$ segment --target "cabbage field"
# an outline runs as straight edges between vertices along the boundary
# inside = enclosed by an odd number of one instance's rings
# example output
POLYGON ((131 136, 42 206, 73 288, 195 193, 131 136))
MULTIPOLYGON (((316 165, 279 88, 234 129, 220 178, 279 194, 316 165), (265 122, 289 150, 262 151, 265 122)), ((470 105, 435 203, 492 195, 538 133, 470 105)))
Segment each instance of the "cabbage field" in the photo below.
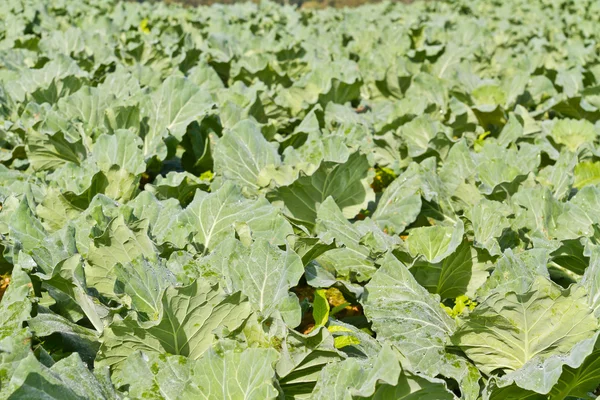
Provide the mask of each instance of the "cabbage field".
POLYGON ((269 2, 190 8, 175 5, 97 0, 5 0, 0 9, 0 399, 82 400, 87 399, 323 399, 524 400, 600 399, 600 2, 595 0, 451 0, 369 4, 353 9, 308 10, 269 2))

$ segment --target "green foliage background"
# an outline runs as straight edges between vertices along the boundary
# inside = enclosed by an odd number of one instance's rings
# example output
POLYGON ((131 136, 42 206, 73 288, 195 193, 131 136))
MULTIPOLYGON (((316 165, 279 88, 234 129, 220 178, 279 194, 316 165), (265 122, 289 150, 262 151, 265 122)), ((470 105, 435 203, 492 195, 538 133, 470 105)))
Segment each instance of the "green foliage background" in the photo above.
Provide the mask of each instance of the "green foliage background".
POLYGON ((332 400, 385 399, 599 399, 600 369, 600 2, 593 0, 464 0, 368 4, 355 8, 301 9, 268 1, 194 8, 174 4, 121 2, 113 0, 7 0, 0 11, 0 399, 313 399, 332 400))

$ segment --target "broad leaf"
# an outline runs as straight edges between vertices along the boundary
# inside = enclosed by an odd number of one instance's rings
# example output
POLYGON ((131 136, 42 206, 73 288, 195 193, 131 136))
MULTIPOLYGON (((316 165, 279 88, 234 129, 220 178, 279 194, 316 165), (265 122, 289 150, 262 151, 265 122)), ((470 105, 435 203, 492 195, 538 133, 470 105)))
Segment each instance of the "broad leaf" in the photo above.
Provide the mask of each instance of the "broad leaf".
POLYGON ((118 282, 122 287, 122 291, 129 296, 132 308, 137 312, 141 320, 148 321, 157 321, 161 316, 163 311, 162 306, 162 298, 164 290, 171 284, 173 284, 174 278, 166 267, 155 262, 150 261, 142 255, 129 262, 116 264, 114 271, 118 282))
MULTIPOLYGON (((560 377, 560 368, 556 369, 562 360, 568 359, 571 352, 577 351, 577 345, 593 337, 598 327, 598 321, 593 315, 588 305, 584 288, 576 287, 563 291, 546 278, 538 277, 528 292, 521 294, 513 292, 492 294, 470 314, 465 323, 457 330, 452 339, 478 367, 482 371, 487 374, 502 372, 508 373, 500 379, 507 382, 514 381, 521 387, 541 393, 547 393, 560 377), (545 369, 539 369, 536 365, 545 365, 545 369)), ((584 356, 577 355, 580 364, 587 355, 583 349, 584 356)), ((577 359, 569 361, 577 363, 577 359)))
POLYGON ((414 228, 410 230, 409 235, 406 241, 411 255, 416 256, 422 255, 425 259, 431 263, 436 263, 442 260, 455 251, 462 241, 464 230, 464 225, 462 221, 458 220, 455 226, 442 226, 438 225, 434 226, 414 228))
POLYGON ((241 351, 218 349, 211 349, 195 364, 194 375, 190 384, 181 395, 183 397, 203 399, 224 398, 251 400, 275 399, 279 393, 274 385, 275 374, 274 367, 278 354, 274 349, 261 349, 257 348, 241 351))
POLYGON ((234 182, 252 189, 259 189, 258 176, 263 169, 268 166, 272 166, 277 167, 281 163, 280 158, 275 147, 266 140, 260 130, 258 125, 250 120, 247 120, 239 122, 233 127, 225 132, 222 138, 219 140, 214 152, 215 164, 214 166, 215 172, 234 182))
POLYGON ((486 249, 492 255, 497 255, 501 254, 501 249, 498 240, 502 235, 504 230, 510 227, 510 222, 507 217, 511 214, 510 208, 502 203, 483 199, 473 208, 471 217, 475 238, 475 246, 486 249))
MULTIPOLYGON (((185 233, 193 233, 193 239, 195 243, 208 250, 213 248, 224 239, 233 235, 235 223, 244 223, 248 225, 255 238, 263 238, 276 245, 285 244, 285 236, 292 233, 291 226, 282 216, 279 211, 263 198, 255 200, 248 200, 243 197, 239 188, 228 182, 215 192, 210 194, 205 192, 197 191, 193 201, 188 206, 177 218, 182 222, 170 232, 177 235, 181 230, 185 233)), ((184 247, 184 242, 178 241, 172 241, 180 247, 184 247)))
POLYGON ((414 370, 435 374, 436 364, 444 357, 445 345, 448 337, 454 330, 454 322, 440 306, 439 296, 430 294, 426 289, 419 285, 406 267, 392 255, 387 255, 380 268, 366 287, 366 298, 364 302, 365 314, 372 323, 378 338, 389 340, 406 356, 411 363, 414 370))
POLYGON ((149 225, 146 220, 139 221, 129 226, 125 223, 123 216, 119 216, 111 221, 105 231, 99 236, 93 239, 89 249, 87 260, 91 266, 86 269, 87 283, 101 294, 110 297, 114 297, 114 286, 116 279, 115 268, 119 263, 123 264, 130 262, 143 255, 151 258, 155 257, 155 247, 146 234, 149 225))
POLYGON ((217 286, 195 281, 191 285, 179 288, 169 287, 162 296, 162 315, 155 325, 146 328, 131 316, 123 320, 116 320, 104 330, 100 355, 101 365, 112 365, 120 363, 136 351, 143 351, 149 353, 182 355, 194 359, 199 358, 210 346, 215 338, 215 329, 231 331, 240 326, 248 316, 250 312, 249 304, 243 300, 239 293, 227 295, 217 286))
POLYGON ((419 170, 415 164, 411 164, 408 169, 388 186, 384 192, 373 215, 373 219, 381 228, 386 230, 389 234, 400 233, 404 231, 405 227, 414 221, 421 210, 421 198, 419 190, 421 187, 421 180, 419 170))
POLYGON ((551 132, 552 138, 559 144, 565 145, 570 151, 575 152, 583 143, 594 140, 596 133, 593 125, 589 121, 566 119, 557 121, 554 125, 551 132))
POLYGON ((283 251, 272 245, 266 239, 258 239, 247 248, 242 245, 239 241, 235 241, 232 246, 227 246, 226 253, 219 251, 217 257, 223 258, 222 263, 224 269, 215 271, 219 275, 227 276, 230 280, 233 291, 239 290, 247 296, 250 302, 265 318, 270 316, 278 307, 282 301, 288 297, 288 290, 297 284, 304 271, 300 257, 291 249, 283 251))
POLYGON ((191 122, 199 119, 205 115, 214 104, 209 93, 200 89, 190 81, 181 77, 173 76, 166 79, 158 90, 142 104, 142 114, 147 116, 149 129, 144 137, 143 154, 146 159, 156 156, 161 159, 166 158, 167 152, 164 140, 169 134, 180 140, 185 133, 187 127, 191 122))
POLYGON ((70 356, 58 362, 48 369, 38 361, 32 353, 20 363, 11 379, 8 389, 11 399, 29 399, 33 398, 78 400, 87 398, 104 399, 113 399, 116 395, 113 388, 105 385, 102 379, 95 376, 87 367, 76 354, 70 356))
POLYGON ((362 208, 366 208, 369 202, 374 200, 374 194, 369 185, 370 177, 367 157, 358 153, 353 153, 345 163, 341 164, 330 162, 323 162, 317 171, 310 176, 302 176, 291 185, 279 188, 276 195, 283 203, 289 216, 295 220, 309 227, 314 227, 319 205, 331 196, 342 211, 346 218, 354 218, 362 208))
POLYGON ((376 389, 378 383, 394 386, 397 384, 401 369, 398 359, 393 350, 389 347, 383 347, 377 358, 364 360, 358 360, 355 358, 350 358, 341 362, 331 364, 324 368, 321 374, 319 381, 312 394, 312 398, 317 399, 329 399, 352 400, 354 396, 361 397, 369 397, 373 395, 376 389))

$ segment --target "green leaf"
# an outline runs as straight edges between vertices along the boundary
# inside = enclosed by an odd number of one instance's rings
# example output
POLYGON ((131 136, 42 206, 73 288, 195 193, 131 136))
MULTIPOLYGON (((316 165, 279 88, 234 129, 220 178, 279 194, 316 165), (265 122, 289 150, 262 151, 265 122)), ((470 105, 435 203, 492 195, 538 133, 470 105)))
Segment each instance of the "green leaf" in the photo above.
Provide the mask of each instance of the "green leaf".
POLYGON ((546 186, 552 189, 554 196, 558 199, 562 199, 566 196, 573 185, 574 166, 576 169, 577 159, 577 155, 567 151, 562 151, 560 154, 558 159, 554 165, 546 167, 540 170, 536 178, 537 181, 546 186))
POLYGON ((510 227, 510 222, 507 217, 512 213, 511 209, 504 203, 483 199, 471 210, 471 218, 475 239, 474 246, 486 249, 492 255, 497 255, 501 254, 501 248, 498 240, 505 229, 510 227))
POLYGON ((139 137, 128 130, 117 130, 114 134, 110 135, 105 134, 100 136, 96 141, 93 148, 92 153, 99 167, 104 171, 109 171, 113 166, 117 166, 122 169, 133 175, 138 175, 144 172, 146 167, 141 149, 143 144, 139 137))
POLYGON ((167 151, 164 141, 169 134, 181 141, 186 131, 187 126, 193 121, 201 119, 213 106, 213 100, 208 92, 200 89, 190 81, 185 78, 174 76, 170 76, 165 80, 157 91, 143 102, 141 108, 141 114, 147 117, 149 129, 144 136, 143 155, 146 160, 154 156, 162 160, 166 157, 167 151))
POLYGON ((360 245, 360 241, 363 235, 358 229, 357 225, 350 222, 343 214, 333 197, 328 197, 320 206, 318 210, 315 231, 320 234, 320 239, 329 244, 333 239, 339 244, 344 246, 360 254, 367 255, 366 248, 360 245))
MULTIPOLYGON (((226 182, 222 187, 212 193, 197 191, 193 201, 188 206, 178 217, 180 225, 170 231, 180 237, 185 237, 179 233, 186 234, 192 233, 194 242, 208 250, 212 249, 219 243, 228 237, 232 237, 234 233, 233 223, 246 223, 251 230, 254 238, 263 238, 275 245, 284 244, 286 236, 292 233, 291 225, 283 218, 280 212, 265 199, 250 200, 243 197, 240 189, 230 182, 226 182)), ((183 247, 186 242, 178 240, 171 241, 179 247, 183 247)))
POLYGON ((162 297, 162 315, 157 324, 144 328, 135 318, 129 317, 123 320, 116 320, 105 329, 102 338, 102 344, 97 362, 102 365, 114 365, 122 362, 135 352, 140 350, 148 353, 181 355, 197 360, 211 345, 216 336, 213 332, 217 329, 228 331, 232 331, 241 325, 250 313, 250 305, 238 294, 226 295, 217 285, 212 286, 207 283, 194 281, 191 285, 179 288, 171 287, 167 288, 162 297))
POLYGON ((574 182, 573 186, 578 189, 580 189, 588 185, 597 185, 600 181, 600 162, 596 162, 586 161, 587 162, 582 162, 576 165, 574 169, 574 182))
POLYGON ((600 187, 593 185, 585 186, 580 190, 571 198, 570 203, 582 211, 590 221, 596 224, 600 224, 600 187))
POLYGON ((405 172, 398 177, 385 189, 376 209, 373 215, 373 219, 381 228, 386 230, 390 234, 398 234, 404 231, 406 226, 415 221, 421 209, 422 202, 419 190, 421 187, 421 177, 417 164, 411 164, 405 172))
POLYGON ((436 135, 440 129, 439 124, 428 115, 424 115, 416 118, 399 128, 397 134, 405 140, 408 150, 409 157, 416 157, 426 152, 429 147, 429 143, 436 135))
POLYGON ((463 325, 457 330, 452 339, 478 367, 483 372, 487 374, 502 372, 507 373, 500 379, 504 382, 516 382, 520 387, 542 393, 547 393, 558 380, 561 371, 554 366, 567 362, 579 365, 587 355, 583 349, 574 356, 575 360, 567 361, 571 352, 577 352, 577 345, 593 337, 598 327, 598 322, 588 306, 585 290, 579 286, 563 291, 545 277, 537 277, 529 291, 523 294, 513 292, 503 293, 493 293, 470 314, 463 325), (540 370, 537 365, 548 365, 540 370))
POLYGON ((13 330, 17 330, 21 328, 23 322, 29 319, 32 308, 30 296, 32 293, 32 286, 30 278, 25 271, 24 272, 18 263, 13 268, 10 284, 3 295, 0 304, 0 326, 3 332, 9 332, 13 330))
MULTIPOLYGON (((104 193, 108 184, 106 177, 91 158, 78 165, 71 162, 66 163, 56 169, 49 177, 60 191, 61 195, 59 200, 54 200, 62 203, 67 203, 77 214, 87 207, 94 196, 99 193, 104 193)), ((42 204, 42 207, 48 208, 49 199, 45 198, 42 204)), ((60 206, 53 205, 55 208, 60 206)), ((62 223, 59 227, 63 227, 62 223)))
POLYGON ((455 298, 459 296, 467 294, 472 295, 478 287, 486 281, 488 274, 484 269, 484 265, 478 262, 476 251, 470 246, 469 242, 465 241, 456 249, 456 251, 439 263, 435 264, 422 261, 418 261, 411 267, 410 271, 415 277, 417 281, 431 292, 439 294, 442 299, 455 298))
POLYGON ((549 398, 553 400, 560 400, 571 397, 584 398, 592 398, 596 395, 591 394, 597 390, 600 380, 600 347, 597 345, 595 350, 587 356, 585 360, 578 368, 574 368, 567 366, 563 366, 563 371, 557 383, 552 389, 549 394, 549 398))
POLYGON ((502 130, 499 136, 498 141, 501 145, 506 146, 514 142, 518 139, 524 135, 524 129, 522 124, 517 116, 513 113, 509 113, 509 117, 507 123, 502 130))
POLYGON ((237 240, 223 252, 218 252, 217 257, 221 259, 224 270, 217 269, 213 272, 230 280, 233 291, 239 290, 247 296, 250 302, 265 318, 269 317, 288 296, 288 290, 297 284, 304 271, 300 257, 291 249, 283 251, 272 245, 266 239, 258 239, 247 248, 237 240))
POLYGON ((464 226, 461 220, 458 220, 455 226, 444 226, 438 225, 434 226, 414 228, 409 231, 409 236, 406 240, 407 245, 410 252, 413 257, 421 255, 431 263, 436 263, 442 260, 455 251, 458 246, 462 242, 464 230, 464 226))
POLYGON ((397 356, 390 347, 384 346, 376 359, 359 360, 355 358, 350 358, 341 362, 331 363, 322 370, 321 375, 315 388, 311 396, 315 399, 336 399, 352 400, 354 396, 361 397, 369 397, 374 394, 378 383, 388 384, 393 386, 397 384, 401 369, 397 356))
POLYGON ((112 387, 107 387, 87 368, 76 353, 60 361, 49 368, 43 366, 32 353, 19 364, 12 377, 8 389, 11 399, 30 399, 34 398, 79 400, 88 398, 101 399, 113 399, 116 395, 112 387))
POLYGON ((87 257, 90 267, 86 269, 87 285, 96 289, 101 295, 115 298, 114 287, 116 279, 115 271, 116 265, 131 262, 142 255, 153 258, 156 251, 154 245, 147 235, 148 221, 144 220, 135 222, 128 226, 122 215, 112 219, 104 232, 90 243, 89 253, 87 257))
POLYGON ((518 177, 526 175, 535 169, 541 161, 540 150, 538 146, 523 144, 518 150, 513 147, 506 149, 497 145, 486 142, 478 156, 477 168, 476 169, 479 181, 481 182, 480 191, 485 194, 492 194, 499 185, 513 183, 518 177))
POLYGON ((419 72, 413 77, 411 86, 407 91, 406 96, 412 99, 425 98, 429 104, 437 106, 437 110, 444 111, 447 109, 448 97, 448 88, 444 85, 442 80, 424 72, 419 72))
POLYGON ((278 392, 274 385, 275 373, 273 366, 278 357, 278 353, 273 349, 250 348, 243 351, 216 349, 211 349, 195 364, 194 375, 190 383, 185 389, 181 396, 185 398, 211 399, 216 398, 225 398, 251 400, 276 399, 278 392))
POLYGON ((491 84, 486 85, 482 85, 476 88, 471 94, 474 102, 477 107, 495 106, 498 105, 504 107, 506 100, 506 94, 501 87, 491 84))
POLYGON ((317 238, 294 237, 292 240, 293 242, 293 248, 296 253, 302 258, 302 262, 304 266, 308 265, 312 261, 322 254, 331 249, 336 248, 335 242, 328 244, 324 242, 317 238))
POLYGON ((42 243, 47 234, 40 221, 35 216, 32 210, 27 196, 24 196, 20 202, 18 207, 10 217, 8 229, 10 237, 17 241, 25 252, 31 252, 42 243))
POLYGON ((103 135, 98 138, 93 149, 94 157, 98 165, 106 175, 108 183, 104 193, 108 196, 119 201, 126 201, 134 197, 138 190, 140 175, 145 171, 146 167, 141 149, 142 141, 135 135, 129 131, 125 130, 117 130, 114 135, 103 135))
POLYGON ((547 400, 548 396, 524 389, 514 384, 499 388, 494 380, 490 380, 488 384, 483 391, 483 398, 487 400, 501 400, 505 399, 524 400, 547 400))
POLYGON ((163 356, 151 353, 147 354, 139 351, 132 354, 112 372, 111 378, 116 387, 127 387, 127 395, 131 398, 161 399, 170 398, 177 398, 188 383, 193 374, 194 362, 182 356, 174 355, 163 356))
POLYGON ((436 374, 436 364, 444 357, 446 340, 454 330, 454 322, 440 306, 439 296, 430 294, 426 289, 419 285, 406 267, 392 255, 387 255, 384 259, 380 268, 366 287, 366 298, 363 303, 365 314, 372 323, 378 338, 387 340, 394 344, 409 360, 413 370, 436 374))
POLYGON ((276 367, 276 371, 279 377, 279 383, 285 394, 309 395, 311 394, 323 368, 330 363, 336 362, 342 359, 341 354, 334 348, 334 340, 326 328, 316 328, 306 335, 289 329, 282 339, 277 340, 281 343, 280 357, 276 367))
POLYGON ((578 68, 571 68, 573 69, 559 71, 556 78, 556 84, 562 87, 564 93, 569 97, 574 97, 583 87, 583 76, 581 72, 578 68))
POLYGON ((336 349, 340 349, 344 347, 349 346, 357 345, 361 343, 359 339, 353 336, 347 335, 349 336, 344 336, 336 337, 334 340, 334 345, 336 349))
POLYGON ((2 325, 0 328, 0 397, 8 399, 10 394, 15 388, 9 385, 14 374, 21 362, 28 359, 31 353, 31 332, 26 328, 15 327, 10 325, 2 325))
POLYGON ((367 157, 357 152, 351 155, 345 163, 341 164, 330 162, 322 162, 318 170, 310 176, 302 176, 291 185, 278 188, 276 192, 277 199, 282 201, 289 216, 298 222, 312 229, 316 221, 318 206, 331 196, 346 218, 354 218, 362 208, 366 208, 369 202, 374 200, 374 194, 369 185, 371 173, 367 157))
POLYGON ((465 179, 472 178, 475 173, 476 164, 465 140, 463 139, 452 146, 444 163, 440 169, 439 176, 449 193, 457 193, 457 189, 464 183, 465 179))
POLYGON ((542 188, 538 186, 533 188, 521 188, 512 198, 513 202, 520 207, 517 212, 515 218, 518 223, 518 227, 524 227, 531 231, 529 234, 532 238, 536 236, 547 240, 556 239, 561 240, 576 239, 583 236, 587 236, 591 235, 592 229, 590 220, 584 212, 579 208, 570 203, 559 202, 547 188, 542 188))
MULTIPOLYGON (((55 114, 50 114, 50 121, 46 121, 47 127, 53 130, 67 130, 74 136, 79 136, 74 133, 78 131, 81 133, 86 132, 91 135, 109 131, 104 123, 107 109, 116 103, 115 95, 109 91, 96 87, 84 86, 69 96, 59 99, 57 104, 58 112, 55 114)), ((84 133, 82 137, 87 136, 84 133)))
POLYGON ((314 295, 313 308, 313 317, 315 321, 315 327, 325 326, 329 318, 329 312, 330 314, 329 305, 324 289, 320 289, 315 291, 314 295))
POLYGON ((533 249, 515 254, 512 250, 507 249, 501 258, 499 258, 490 277, 479 290, 479 295, 486 296, 493 292, 498 292, 502 293, 513 292, 520 294, 526 293, 538 276, 543 276, 549 278, 547 267, 548 259, 549 255, 547 250, 543 249, 533 249))
POLYGON ((68 162, 79 164, 86 158, 87 151, 83 144, 81 139, 77 140, 73 140, 62 132, 44 134, 33 131, 27 137, 27 152, 30 163, 35 170, 52 170, 68 162))
POLYGON ((79 255, 75 255, 58 263, 52 272, 52 276, 44 282, 44 286, 48 289, 53 288, 59 291, 61 295, 66 297, 79 308, 98 332, 102 332, 104 325, 100 317, 99 312, 94 302, 87 292, 87 287, 83 278, 83 263, 79 255))
POLYGON ((243 120, 225 132, 215 147, 214 156, 215 161, 214 166, 215 173, 220 174, 225 178, 234 182, 243 187, 254 189, 259 189, 258 178, 261 171, 268 166, 278 167, 281 161, 276 148, 265 139, 257 123, 250 120, 243 120))
POLYGON ((439 368, 439 374, 444 377, 454 379, 459 385, 463 399, 468 400, 475 400, 480 398, 480 380, 482 377, 480 372, 474 364, 462 356, 450 353, 447 353, 439 368))
POLYGON ((28 320, 28 325, 35 336, 39 338, 47 337, 54 334, 60 336, 62 340, 62 345, 66 351, 77 352, 82 360, 89 365, 93 365, 96 354, 100 346, 99 339, 99 333, 95 331, 76 324, 56 314, 40 314, 35 317, 28 320))
POLYGON ((351 224, 344 216, 332 197, 328 197, 320 206, 317 213, 317 222, 315 230, 320 234, 322 240, 326 243, 332 243, 335 239, 335 244, 344 246, 343 248, 331 249, 316 257, 320 264, 326 268, 335 270, 340 277, 349 277, 355 275, 360 282, 369 279, 376 270, 372 260, 370 258, 368 248, 360 243, 363 237, 364 233, 360 231, 358 224, 351 224))
POLYGON ((171 198, 177 199, 182 206, 187 206, 193 199, 195 192, 199 189, 203 191, 208 191, 209 181, 201 179, 187 172, 177 172, 171 171, 165 177, 161 176, 157 177, 152 184, 146 184, 143 190, 153 193, 158 199, 163 200, 171 198))
POLYGON ((114 268, 114 273, 119 284, 123 286, 123 292, 130 297, 132 307, 138 314, 141 320, 146 321, 156 321, 162 316, 162 298, 164 290, 173 283, 174 279, 169 270, 163 265, 156 262, 152 262, 142 255, 129 262, 116 264, 114 268))
POLYGON ((181 206, 176 199, 168 199, 161 201, 149 190, 144 190, 134 199, 126 204, 126 208, 130 208, 133 215, 139 220, 146 219, 149 224, 149 237, 158 245, 163 245, 168 242, 176 247, 181 248, 185 247, 194 231, 188 226, 184 226, 184 220, 181 206))
POLYGON ((401 400, 434 399, 447 400, 455 399, 454 394, 448 390, 444 381, 440 379, 431 378, 423 375, 413 374, 407 371, 403 371, 396 385, 381 385, 376 391, 372 400, 396 399, 401 400))
POLYGON ((25 68, 22 72, 20 79, 7 83, 7 91, 9 95, 17 101, 21 102, 25 100, 27 94, 31 94, 38 89, 46 89, 54 82, 59 81, 70 76, 83 77, 87 75, 84 71, 80 69, 76 62, 68 56, 60 54, 56 56, 53 60, 47 63, 41 69, 33 69, 25 68))
POLYGON ((551 135, 556 142, 556 143, 565 145, 571 152, 575 152, 583 143, 589 142, 593 142, 596 136, 594 125, 588 121, 582 120, 565 119, 563 120, 558 120, 552 128, 551 135))
POLYGON ((586 269, 582 278, 581 279, 580 284, 587 290, 589 305, 597 318, 600 318, 600 248, 594 245, 591 250, 589 265, 586 269))

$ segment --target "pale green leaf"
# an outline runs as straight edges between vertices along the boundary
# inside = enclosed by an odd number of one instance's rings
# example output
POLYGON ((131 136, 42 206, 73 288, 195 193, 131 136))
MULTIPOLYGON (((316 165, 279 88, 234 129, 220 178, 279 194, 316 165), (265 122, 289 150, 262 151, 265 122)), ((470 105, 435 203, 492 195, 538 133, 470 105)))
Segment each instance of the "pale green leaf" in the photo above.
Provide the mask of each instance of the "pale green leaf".
POLYGON ((520 294, 526 293, 538 276, 542 276, 549 277, 547 267, 549 255, 547 250, 543 249, 532 249, 524 252, 516 253, 507 248, 502 257, 496 263, 493 271, 490 277, 478 291, 479 295, 486 296, 492 292, 501 292, 501 293, 514 292, 520 294))
POLYGON ((435 371, 436 365, 444 356, 446 339, 454 330, 454 322, 441 307, 439 296, 430 294, 426 289, 419 285, 406 267, 392 255, 388 255, 383 261, 381 266, 366 287, 366 298, 363 303, 365 310, 365 314, 372 323, 378 338, 388 340, 396 346, 410 361, 414 370, 429 373, 435 371))
POLYGON ((87 259, 89 265, 86 269, 87 285, 95 289, 103 296, 114 297, 114 285, 116 280, 115 269, 118 264, 124 264, 130 262, 143 255, 154 259, 156 251, 154 245, 147 235, 148 221, 144 220, 138 221, 128 226, 121 215, 110 222, 106 230, 91 242, 87 259))
POLYGON ((501 254, 501 249, 498 241, 505 229, 510 227, 510 222, 507 217, 512 213, 511 209, 504 203, 483 199, 475 205, 471 212, 471 218, 475 239, 474 246, 486 249, 492 255, 497 255, 501 254))
MULTIPOLYGON (((263 238, 275 245, 284 244, 286 236, 292 233, 291 226, 283 217, 278 209, 273 206, 265 199, 250 200, 243 197, 240 189, 228 181, 215 192, 211 193, 197 191, 193 200, 178 218, 182 223, 170 232, 181 238, 180 231, 186 234, 192 233, 195 243, 208 250, 213 248, 227 237, 232 237, 234 232, 234 223, 246 223, 250 228, 255 238, 263 238)), ((185 242, 173 241, 181 247, 185 242)), ((168 235, 165 239, 170 240, 168 235)))
POLYGON ((122 291, 130 298, 132 308, 137 312, 141 321, 156 321, 162 316, 162 298, 163 292, 169 285, 174 283, 174 278, 166 266, 162 265, 158 262, 149 260, 142 255, 128 262, 115 264, 114 273, 119 285, 122 285, 122 291))
POLYGON ((354 218, 362 208, 366 208, 369 202, 374 200, 375 196, 369 185, 370 181, 370 167, 367 157, 357 152, 351 155, 346 163, 340 164, 329 162, 323 162, 317 171, 310 176, 302 176, 291 185, 277 189, 277 196, 283 203, 290 217, 308 227, 314 227, 319 205, 331 196, 341 210, 346 218, 354 218))
POLYGON ((577 351, 577 345, 593 337, 599 323, 588 306, 585 291, 582 287, 573 287, 564 291, 544 277, 537 277, 530 290, 522 294, 512 292, 504 293, 494 292, 470 314, 463 325, 457 330, 452 339, 478 367, 482 371, 487 374, 502 372, 508 373, 500 379, 504 381, 515 381, 521 387, 543 393, 547 393, 560 376, 560 368, 556 374, 555 359, 568 358, 569 353, 577 351), (550 364, 542 371, 537 366, 543 363, 550 364), (521 370, 526 370, 527 374, 520 374, 521 370))
POLYGON ((429 147, 429 143, 436 135, 440 129, 438 123, 426 114, 427 115, 420 116, 399 128, 397 135, 404 139, 408 148, 408 153, 410 157, 416 157, 426 152, 429 147))
POLYGON ((33 399, 80 400, 89 398, 100 399, 113 399, 115 395, 113 387, 106 387, 83 363, 76 353, 59 361, 50 368, 43 366, 32 353, 18 365, 12 377, 8 389, 11 399, 33 399))
POLYGON ((279 354, 273 349, 250 348, 243 351, 215 349, 211 349, 200 359, 195 363, 194 374, 189 384, 179 398, 212 399, 218 398, 248 400, 259 400, 276 399, 278 392, 274 385, 275 375, 274 366, 279 354))
POLYGON ((194 281, 190 286, 177 288, 173 287, 167 288, 162 297, 162 315, 157 324, 144 328, 133 317, 122 320, 116 320, 104 330, 100 352, 97 362, 103 365, 112 365, 120 363, 136 351, 143 351, 149 353, 182 355, 197 360, 211 345, 216 336, 214 332, 217 328, 231 331, 240 326, 250 313, 250 305, 238 294, 227 295, 217 285, 213 286, 207 283, 194 281))
POLYGON ((593 124, 585 120, 563 119, 565 120, 558 120, 554 125, 551 132, 551 136, 556 142, 556 143, 565 145, 570 151, 575 152, 584 142, 591 142, 596 138, 596 133, 593 124))
POLYGON ((580 282, 581 285, 586 288, 588 295, 588 302, 596 317, 600 318, 600 248, 596 246, 591 248, 591 253, 589 263, 580 282))
POLYGON ((585 161, 580 163, 575 166, 574 171, 574 181, 573 186, 578 189, 582 188, 589 185, 597 185, 600 181, 600 162, 585 161))
POLYGON ((183 356, 175 355, 164 356, 151 353, 147 354, 139 351, 132 354, 113 371, 111 378, 117 387, 127 387, 127 393, 129 397, 157 400, 174 399, 178 398, 193 375, 194 362, 183 356))
POLYGON ((558 381, 549 394, 550 400, 560 400, 575 397, 585 399, 593 399, 595 395, 591 394, 596 390, 600 384, 600 347, 596 345, 596 349, 592 353, 588 355, 584 362, 577 368, 573 368, 568 366, 564 366, 563 371, 558 381))
POLYGON ((411 164, 406 171, 395 179, 384 191, 373 216, 374 221, 383 229, 392 234, 398 234, 404 231, 405 227, 414 221, 421 210, 422 203, 420 194, 421 182, 420 172, 416 164, 411 164))
POLYGON ((354 396, 361 397, 369 397, 373 395, 378 384, 387 384, 393 386, 397 384, 401 369, 398 358, 392 349, 386 345, 375 359, 360 360, 356 358, 350 358, 341 362, 331 363, 322 370, 321 375, 311 396, 315 399, 352 400, 354 396))
POLYGON ((444 226, 438 225, 426 227, 413 228, 409 232, 409 236, 406 240, 407 245, 410 252, 413 257, 422 256, 431 263, 436 263, 442 260, 455 251, 458 246, 462 242, 464 230, 464 226, 462 221, 458 220, 455 226, 444 226))
POLYGON ((13 268, 10 284, 3 295, 0 304, 0 326, 4 331, 17 330, 21 328, 23 322, 29 318, 32 308, 31 298, 32 292, 32 284, 30 279, 26 272, 24 272, 18 263, 13 268))
POLYGON ((217 257, 222 258, 223 270, 218 270, 214 272, 231 280, 231 284, 234 291, 240 290, 246 295, 252 304, 265 318, 270 316, 277 308, 281 301, 288 297, 288 290, 297 284, 304 271, 300 257, 291 249, 283 251, 272 245, 266 239, 258 239, 247 248, 237 241, 224 252, 218 252, 217 257))
POLYGON ((215 161, 214 168, 215 173, 220 174, 227 179, 237 183, 241 186, 255 189, 259 189, 258 178, 261 171, 268 166, 278 167, 282 163, 275 147, 265 139, 257 123, 250 120, 245 120, 239 122, 230 129, 226 131, 215 147, 214 154, 215 161))
POLYGON ((142 114, 148 117, 149 130, 144 136, 143 154, 146 160, 156 155, 161 160, 165 158, 167 154, 166 147, 163 141, 169 134, 181 140, 186 131, 187 126, 192 122, 200 119, 211 109, 214 104, 209 92, 200 89, 192 82, 184 78, 176 76, 170 76, 165 80, 157 91, 142 104, 142 114))

